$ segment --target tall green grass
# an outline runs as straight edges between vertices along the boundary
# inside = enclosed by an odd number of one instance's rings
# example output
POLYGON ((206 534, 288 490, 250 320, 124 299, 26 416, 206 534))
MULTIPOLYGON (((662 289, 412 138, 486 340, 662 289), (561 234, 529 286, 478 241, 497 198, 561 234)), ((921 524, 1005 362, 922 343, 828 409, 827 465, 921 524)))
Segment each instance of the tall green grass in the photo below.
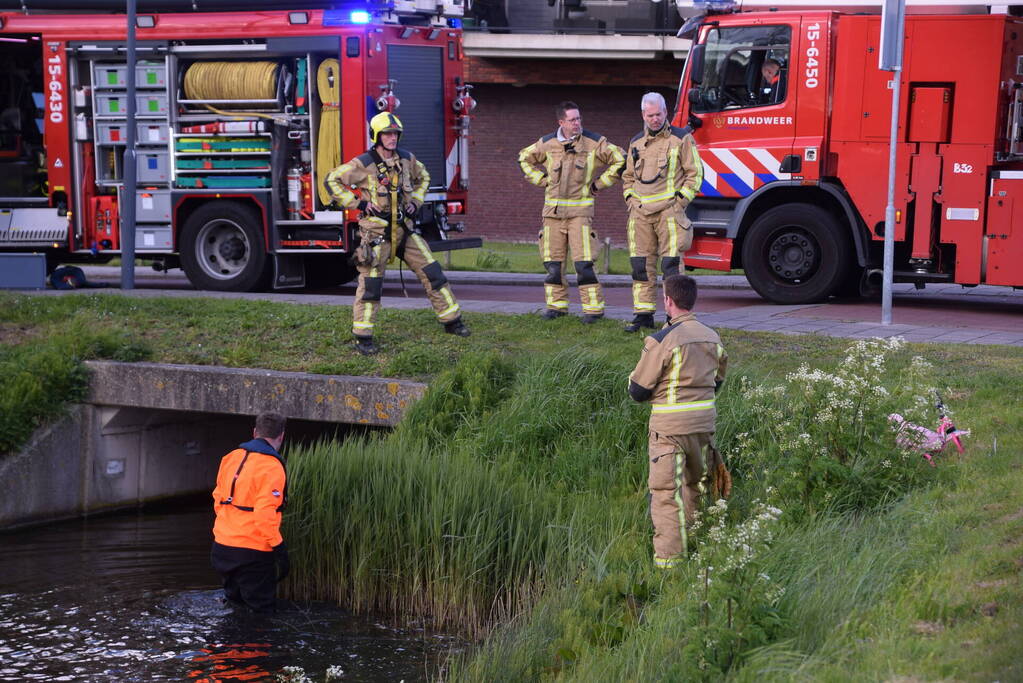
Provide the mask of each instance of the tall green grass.
POLYGON ((615 557, 633 557, 640 536, 634 532, 639 502, 612 509, 580 492, 591 486, 621 498, 624 489, 635 497, 642 469, 618 446, 635 443, 642 428, 642 416, 622 403, 620 374, 589 354, 573 352, 515 366, 492 353, 473 354, 441 377, 395 432, 381 438, 342 444, 323 443, 289 454, 293 506, 286 517, 286 536, 295 539, 296 559, 291 587, 297 597, 329 598, 359 611, 384 611, 480 634, 533 605, 541 593, 592 569, 597 572, 615 557))

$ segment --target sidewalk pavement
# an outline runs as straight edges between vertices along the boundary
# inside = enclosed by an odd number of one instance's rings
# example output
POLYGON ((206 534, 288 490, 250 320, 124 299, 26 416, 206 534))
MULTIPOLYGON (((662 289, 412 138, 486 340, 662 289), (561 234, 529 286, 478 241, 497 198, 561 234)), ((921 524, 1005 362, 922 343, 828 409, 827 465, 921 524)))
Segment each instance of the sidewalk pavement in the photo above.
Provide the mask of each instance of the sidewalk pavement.
MULTIPOLYGON (((956 307, 968 311, 973 303, 1000 303, 1023 311, 1023 292, 1008 288, 982 285, 970 288, 952 284, 929 285, 924 291, 915 290, 912 284, 897 283, 893 287, 894 295, 910 301, 917 297, 922 300, 944 299, 922 323, 881 325, 879 303, 876 321, 851 320, 842 316, 842 307, 827 304, 775 305, 754 297, 744 275, 697 275, 701 290, 735 290, 737 300, 723 310, 701 312, 697 306, 700 320, 713 327, 753 331, 767 331, 793 335, 808 334, 847 338, 900 337, 912 342, 958 343, 1023 346, 1023 317, 1017 326, 1010 312, 1011 324, 995 329, 976 324, 955 326, 947 323, 957 321, 956 307), (790 315, 805 309, 815 309, 812 315, 790 315)), ((189 287, 179 270, 167 275, 139 267, 136 271, 136 283, 146 288, 133 290, 130 295, 145 297, 188 297, 233 298, 327 305, 352 305, 352 293, 326 294, 287 290, 279 292, 243 293, 198 291, 191 289, 149 289, 158 281, 189 287)), ((529 302, 472 299, 471 285, 540 286, 545 275, 490 272, 446 271, 464 310, 470 313, 524 314, 537 313, 543 308, 539 299, 529 302)), ((407 310, 427 308, 427 299, 386 296, 384 307, 407 310)), ((120 273, 117 267, 88 266, 83 269, 90 280, 116 282, 120 273)), ((634 317, 630 306, 608 306, 605 312, 607 318, 626 321, 634 317)), ((631 287, 629 275, 600 275, 601 281, 606 287, 631 287)), ((386 276, 387 283, 397 283, 400 277, 398 270, 388 270, 386 276)), ((98 289, 85 292, 120 292, 115 289, 98 289)), ((415 276, 405 272, 405 282, 414 282, 415 276)), ((49 294, 61 294, 47 289, 49 294)))

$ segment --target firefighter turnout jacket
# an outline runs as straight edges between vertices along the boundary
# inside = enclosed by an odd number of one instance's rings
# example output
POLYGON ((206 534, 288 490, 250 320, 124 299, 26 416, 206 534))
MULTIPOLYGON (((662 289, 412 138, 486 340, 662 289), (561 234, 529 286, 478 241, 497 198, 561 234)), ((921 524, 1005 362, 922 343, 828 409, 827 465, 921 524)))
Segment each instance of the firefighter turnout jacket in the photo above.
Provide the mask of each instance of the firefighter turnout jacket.
MULTIPOLYGON (((687 128, 679 128, 666 124, 658 131, 654 132, 646 128, 631 140, 622 177, 623 195, 630 207, 647 216, 671 207, 679 200, 683 208, 691 202, 702 186, 703 168, 695 141, 687 128)), ((679 218, 687 222, 684 213, 679 218)))
POLYGON ((269 552, 284 541, 279 531, 286 494, 286 472, 283 459, 267 441, 261 438, 254 438, 224 456, 221 462, 213 495, 216 518, 213 531, 216 543, 226 546, 269 552))
POLYGON ((725 376, 727 355, 718 335, 715 331, 697 321, 695 315, 690 312, 676 317, 660 331, 646 337, 641 358, 630 376, 629 393, 633 399, 642 402, 650 401, 652 405, 649 427, 652 432, 669 435, 678 435, 715 432, 715 393, 725 376))
POLYGON ((603 136, 583 129, 581 134, 569 140, 559 140, 557 131, 541 138, 519 152, 519 164, 526 178, 531 183, 545 188, 544 217, 568 218, 593 216, 594 210, 594 186, 597 190, 611 187, 619 176, 625 161, 622 149, 611 143, 603 136), (603 167, 603 174, 595 175, 603 167))
POLYGON ((439 321, 446 325, 460 320, 460 308, 440 265, 433 256, 425 239, 415 231, 411 216, 403 215, 410 203, 411 210, 418 211, 424 201, 430 178, 425 166, 410 153, 399 148, 389 159, 382 159, 375 146, 329 173, 325 181, 328 191, 345 207, 358 206, 362 211, 359 221, 360 245, 355 254, 359 277, 353 308, 353 335, 364 338, 373 336, 382 297, 383 280, 388 261, 399 257, 408 264, 422 284, 439 321), (378 210, 370 211, 370 203, 375 204, 378 210), (359 198, 352 189, 359 189, 359 198))
POLYGON ((389 159, 382 158, 374 147, 330 172, 324 182, 330 194, 345 208, 359 207, 363 212, 360 227, 385 234, 388 240, 391 234, 386 230, 393 224, 401 222, 400 215, 409 203, 417 210, 423 205, 431 177, 425 167, 413 154, 399 147, 389 159), (369 204, 374 204, 381 210, 374 215, 368 212, 369 204), (361 192, 358 198, 354 191, 355 187, 361 192))

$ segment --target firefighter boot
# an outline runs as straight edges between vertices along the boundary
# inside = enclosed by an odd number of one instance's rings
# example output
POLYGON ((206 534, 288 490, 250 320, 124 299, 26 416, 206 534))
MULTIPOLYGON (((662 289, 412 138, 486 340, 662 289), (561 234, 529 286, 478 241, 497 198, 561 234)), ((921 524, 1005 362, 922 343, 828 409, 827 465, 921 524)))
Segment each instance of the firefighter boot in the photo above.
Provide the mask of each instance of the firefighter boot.
POLYGON ((548 308, 541 314, 541 318, 545 320, 552 320, 566 315, 566 312, 548 308))
POLYGON ((582 316, 581 321, 584 324, 592 324, 596 322, 604 317, 602 313, 600 314, 586 314, 582 316))
POLYGON ((471 333, 467 326, 463 323, 460 317, 450 322, 444 323, 444 330, 446 333, 456 335, 462 337, 468 337, 471 333))
POLYGON ((379 347, 374 342, 372 336, 361 336, 355 335, 355 346, 357 351, 363 355, 372 355, 378 353, 379 347))
POLYGON ((631 333, 639 331, 644 327, 652 329, 656 328, 653 313, 639 313, 641 314, 636 314, 632 322, 625 326, 624 331, 631 333))

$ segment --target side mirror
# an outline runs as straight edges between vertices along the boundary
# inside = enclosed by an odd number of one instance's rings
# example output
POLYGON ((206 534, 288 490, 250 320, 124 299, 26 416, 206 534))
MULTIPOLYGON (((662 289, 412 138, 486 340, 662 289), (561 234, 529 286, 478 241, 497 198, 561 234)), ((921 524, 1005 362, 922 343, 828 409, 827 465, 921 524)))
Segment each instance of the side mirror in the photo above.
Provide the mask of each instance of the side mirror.
POLYGON ((689 103, 693 105, 697 105, 701 103, 702 99, 700 90, 697 88, 690 88, 687 92, 687 96, 689 103))
POLYGON ((704 56, 705 44, 699 44, 691 48, 689 59, 690 65, 690 82, 694 85, 701 85, 704 71, 704 56))

